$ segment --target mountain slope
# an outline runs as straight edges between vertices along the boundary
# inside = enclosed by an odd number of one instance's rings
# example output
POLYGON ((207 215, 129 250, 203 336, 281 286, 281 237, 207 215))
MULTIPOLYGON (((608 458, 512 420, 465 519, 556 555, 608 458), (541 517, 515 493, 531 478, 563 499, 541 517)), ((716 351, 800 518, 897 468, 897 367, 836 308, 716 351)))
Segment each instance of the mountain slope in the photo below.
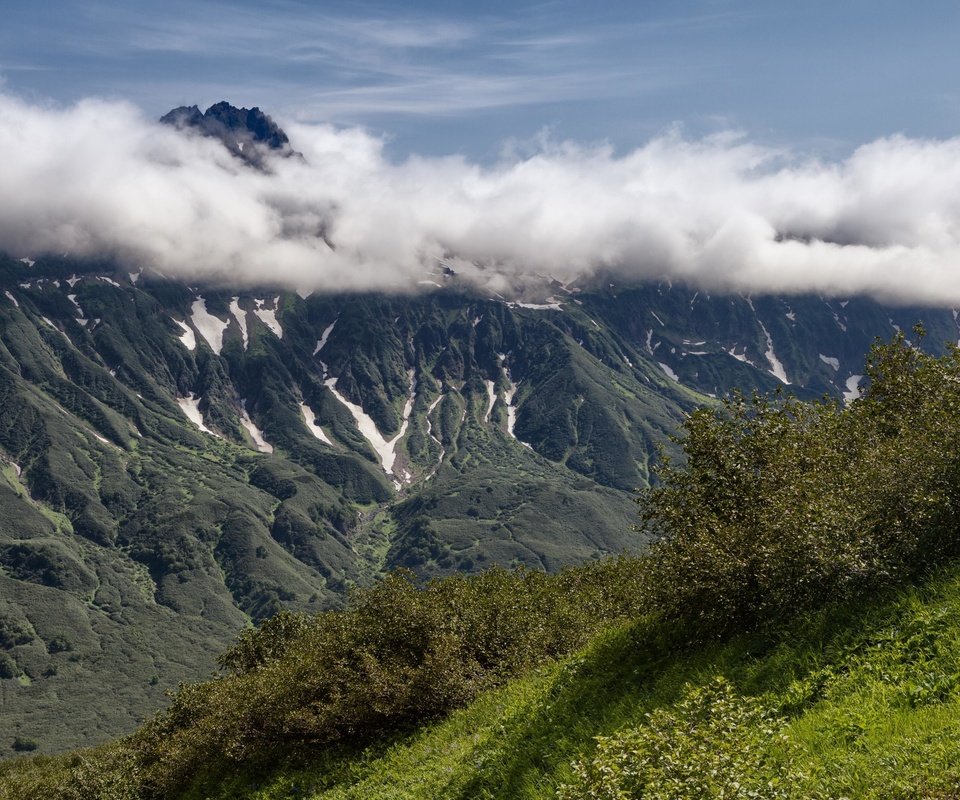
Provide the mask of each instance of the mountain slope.
MULTIPOLYGON (((2 623, 18 633, 3 643, 13 673, 0 682, 9 727, 53 750, 128 729, 178 681, 199 678, 241 627, 285 607, 316 609, 338 605, 347 587, 402 564, 428 575, 501 563, 553 568, 639 544, 629 531, 634 506, 624 486, 607 487, 537 454, 510 434, 510 416, 520 410, 517 425, 532 429, 518 398, 508 410, 510 355, 526 335, 544 337, 542 348, 570 348, 563 335, 539 318, 490 302, 478 311, 460 298, 303 298, 285 294, 191 290, 182 284, 100 265, 53 259, 32 265, 8 259, 2 266, 4 294, 0 299, 0 451, 4 466, 0 492, 0 580, 4 582, 2 623)), ((681 415, 667 404, 661 429, 669 429, 681 415)))
POLYGON ((893 798, 947 798, 960 787, 956 734, 960 719, 960 572, 958 440, 960 350, 935 359, 899 338, 870 352, 868 394, 848 407, 775 398, 731 399, 720 411, 698 411, 684 425, 686 462, 664 470, 662 483, 647 495, 646 523, 670 534, 640 557, 592 563, 558 573, 495 570, 416 585, 410 576, 395 575, 354 596, 345 612, 278 616, 245 635, 221 657, 218 679, 180 689, 171 705, 132 735, 107 746, 58 759, 41 759, 0 767, 0 791, 19 798, 70 796, 77 792, 128 799, 186 797, 612 798, 616 797, 893 798))
POLYGON ((0 579, 3 583, 3 624, 18 632, 4 642, 12 676, 0 679, 0 696, 13 729, 53 750, 125 730, 161 701, 163 690, 208 673, 217 654, 249 620, 261 620, 283 607, 312 610, 338 606, 348 588, 402 565, 428 577, 500 564, 548 569, 644 545, 634 532, 633 488, 647 484, 655 451, 690 410, 732 387, 767 390, 784 384, 803 396, 856 394, 868 342, 923 318, 935 350, 958 333, 950 310, 886 308, 866 299, 712 297, 670 284, 566 286, 545 281, 540 295, 520 302, 482 296, 445 270, 428 293, 407 296, 323 295, 304 297, 272 287, 194 286, 114 263, 48 257, 0 261, 0 579))

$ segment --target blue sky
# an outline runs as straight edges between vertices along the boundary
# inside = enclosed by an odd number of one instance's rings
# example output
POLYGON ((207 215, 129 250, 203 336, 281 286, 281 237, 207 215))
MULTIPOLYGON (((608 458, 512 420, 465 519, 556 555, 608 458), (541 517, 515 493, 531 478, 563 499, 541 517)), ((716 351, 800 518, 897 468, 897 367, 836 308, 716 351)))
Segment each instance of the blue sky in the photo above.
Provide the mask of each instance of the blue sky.
POLYGON ((521 148, 546 130, 552 138, 611 142, 618 150, 631 149, 678 123, 690 137, 729 128, 745 132, 753 141, 791 145, 804 151, 841 156, 859 144, 889 134, 946 139, 960 130, 960 42, 960 2, 933 0, 917 3, 859 0, 794 2, 714 0, 555 2, 273 2, 95 2, 4 0, 0 45, 1 88, 31 101, 66 103, 88 96, 128 99, 154 117, 179 104, 208 105, 223 98, 239 105, 259 105, 275 116, 362 126, 389 137, 392 155, 462 153, 480 161, 492 159, 507 145, 521 148))

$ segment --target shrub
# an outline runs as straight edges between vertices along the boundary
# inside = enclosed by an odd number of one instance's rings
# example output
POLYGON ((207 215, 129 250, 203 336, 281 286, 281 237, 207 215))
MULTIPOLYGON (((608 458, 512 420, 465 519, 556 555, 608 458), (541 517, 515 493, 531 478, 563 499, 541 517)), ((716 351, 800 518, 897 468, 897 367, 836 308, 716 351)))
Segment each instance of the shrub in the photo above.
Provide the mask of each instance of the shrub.
POLYGON ((18 752, 28 752, 36 750, 38 747, 38 743, 34 740, 26 737, 16 736, 11 747, 18 752))
POLYGON ((864 397, 845 409, 832 402, 808 403, 786 398, 733 395, 720 410, 698 410, 687 420, 681 440, 686 461, 676 466, 667 461, 659 472, 660 484, 644 497, 643 526, 662 539, 651 551, 647 593, 651 606, 671 618, 691 626, 695 637, 715 636, 747 628, 906 579, 958 552, 960 523, 960 355, 955 347, 940 359, 923 354, 898 336, 891 344, 874 346, 867 369, 870 385, 864 397))
POLYGON ((686 695, 672 710, 661 709, 647 715, 645 725, 621 731, 611 736, 597 738, 597 749, 592 758, 574 764, 575 782, 559 787, 558 800, 711 800, 776 800, 789 797, 790 766, 770 757, 774 745, 787 743, 783 733, 784 721, 768 710, 755 698, 738 696, 724 679, 718 678, 701 688, 688 688, 686 695))
POLYGON ((128 740, 144 777, 144 797, 168 797, 198 778, 211 780, 237 765, 301 756, 323 747, 360 744, 444 714, 470 701, 483 690, 499 684, 552 657, 582 646, 602 624, 638 613, 638 562, 623 558, 549 576, 541 572, 493 569, 474 577, 459 576, 418 586, 411 573, 399 572, 351 596, 347 609, 308 617, 284 613, 245 633, 219 663, 231 673, 204 684, 180 687, 170 707, 128 740))
POLYGON ((9 679, 17 677, 19 671, 14 660, 4 653, 0 653, 0 679, 9 679))

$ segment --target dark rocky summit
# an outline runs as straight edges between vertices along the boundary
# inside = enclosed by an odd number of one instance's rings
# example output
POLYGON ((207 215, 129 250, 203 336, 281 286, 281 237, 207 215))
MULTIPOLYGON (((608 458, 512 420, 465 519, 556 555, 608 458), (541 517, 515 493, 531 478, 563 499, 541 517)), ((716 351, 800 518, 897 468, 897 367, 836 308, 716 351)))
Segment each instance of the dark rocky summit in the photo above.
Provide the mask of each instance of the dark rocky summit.
POLYGON ((191 129, 203 135, 219 139, 234 155, 255 166, 263 168, 265 156, 268 152, 285 156, 301 156, 291 149, 287 135, 272 119, 257 107, 249 109, 235 107, 224 100, 209 107, 204 113, 196 106, 183 106, 173 109, 160 119, 161 123, 171 125, 179 129, 191 129))

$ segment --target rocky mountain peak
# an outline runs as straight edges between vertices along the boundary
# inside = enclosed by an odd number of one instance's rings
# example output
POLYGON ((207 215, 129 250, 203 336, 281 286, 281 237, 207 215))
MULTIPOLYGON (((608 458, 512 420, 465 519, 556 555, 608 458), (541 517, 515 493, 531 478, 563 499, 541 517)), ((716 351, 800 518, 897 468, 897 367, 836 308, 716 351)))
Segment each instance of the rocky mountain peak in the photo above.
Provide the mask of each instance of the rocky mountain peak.
POLYGON ((201 112, 198 106, 182 106, 174 109, 161 117, 160 122, 181 129, 191 129, 203 135, 219 139, 234 155, 255 166, 262 167, 265 151, 271 151, 286 156, 294 155, 287 135, 272 119, 259 108, 237 108, 224 100, 209 107, 205 112, 201 112))

